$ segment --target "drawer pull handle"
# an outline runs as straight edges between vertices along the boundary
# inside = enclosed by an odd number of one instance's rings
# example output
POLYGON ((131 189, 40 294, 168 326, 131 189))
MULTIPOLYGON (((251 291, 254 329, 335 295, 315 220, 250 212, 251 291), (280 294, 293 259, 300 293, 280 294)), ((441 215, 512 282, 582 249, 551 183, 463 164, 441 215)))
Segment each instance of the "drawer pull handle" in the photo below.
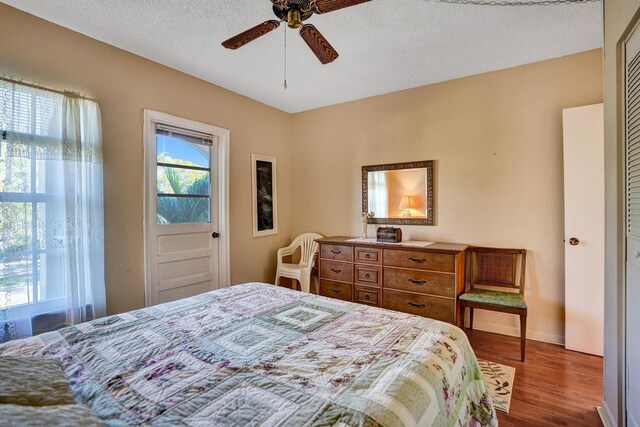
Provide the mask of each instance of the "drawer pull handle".
POLYGON ((419 258, 409 257, 408 259, 413 262, 420 263, 422 263, 426 261, 427 260, 423 258, 419 258))
POLYGON ((331 253, 332 253, 336 255, 338 255, 342 253, 342 251, 341 250, 333 249, 332 248, 331 253))
POLYGON ((424 308, 425 306, 425 304, 417 304, 412 302, 408 302, 408 306, 409 305, 413 307, 420 308, 424 308))
POLYGON ((332 292, 333 291, 335 293, 341 293, 341 290, 339 289, 334 288, 330 288, 332 292))
POLYGON ((409 279, 407 280, 413 284, 417 285, 421 285, 426 283, 426 281, 422 280, 409 279))
POLYGON ((366 279, 369 279, 370 278, 370 274, 367 273, 365 276, 366 279))
POLYGON ((367 293, 365 296, 365 300, 369 301, 370 299, 370 297, 367 293))
POLYGON ((371 258, 371 254, 367 253, 365 254, 365 258, 370 259, 371 258))
POLYGON ((343 270, 339 269, 331 268, 331 272, 332 271, 335 273, 339 273, 343 270))

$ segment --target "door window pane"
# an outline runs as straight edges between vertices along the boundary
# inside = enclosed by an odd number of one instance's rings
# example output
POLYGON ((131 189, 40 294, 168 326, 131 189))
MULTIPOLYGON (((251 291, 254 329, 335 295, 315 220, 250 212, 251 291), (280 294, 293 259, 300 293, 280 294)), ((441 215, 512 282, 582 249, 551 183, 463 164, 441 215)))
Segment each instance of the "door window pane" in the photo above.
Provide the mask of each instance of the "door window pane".
POLYGON ((157 203, 157 214, 158 224, 176 224, 185 223, 210 222, 210 201, 209 197, 187 197, 165 196, 159 196, 157 203))
POLYGON ((176 224, 204 222, 208 224, 211 220, 210 206, 211 200, 210 170, 211 158, 211 146, 202 140, 189 136, 163 131, 157 131, 156 137, 157 165, 156 185, 157 195, 157 224, 176 224))
POLYGON ((210 147, 206 145, 196 143, 197 139, 186 136, 178 135, 169 136, 160 134, 156 136, 157 159, 158 163, 163 163, 188 165, 197 166, 204 168, 209 169, 210 165, 210 147))
POLYGON ((209 195, 210 190, 209 179, 209 171, 195 170, 175 167, 157 166, 157 192, 160 194, 180 194, 203 195, 209 195))

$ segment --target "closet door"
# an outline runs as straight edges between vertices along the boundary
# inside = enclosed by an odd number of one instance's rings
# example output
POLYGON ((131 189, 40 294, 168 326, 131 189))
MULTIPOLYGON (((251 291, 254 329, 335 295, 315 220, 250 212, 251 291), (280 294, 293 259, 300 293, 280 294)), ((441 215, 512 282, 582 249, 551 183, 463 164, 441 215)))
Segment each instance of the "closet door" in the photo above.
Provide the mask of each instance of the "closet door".
POLYGON ((625 154, 626 170, 626 313, 626 409, 627 427, 640 427, 640 334, 637 329, 640 324, 640 32, 636 29, 625 45, 625 90, 626 94, 625 123, 625 140, 626 150, 625 154))
POLYGON ((604 243, 605 205, 604 132, 603 103, 563 110, 565 231, 565 349, 603 356, 604 323, 604 243))

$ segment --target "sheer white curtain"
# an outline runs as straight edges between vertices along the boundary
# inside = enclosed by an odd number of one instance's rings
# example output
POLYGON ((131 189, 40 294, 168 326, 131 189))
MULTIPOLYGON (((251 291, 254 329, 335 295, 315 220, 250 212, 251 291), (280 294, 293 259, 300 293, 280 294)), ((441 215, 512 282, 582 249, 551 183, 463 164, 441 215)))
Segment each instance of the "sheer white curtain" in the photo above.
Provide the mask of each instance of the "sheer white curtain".
POLYGON ((388 192, 385 171, 377 171, 375 172, 370 172, 368 178, 368 183, 369 211, 374 213, 376 218, 386 218, 388 211, 388 192))
POLYGON ((100 110, 94 101, 40 89, 0 79, 0 342, 82 322, 105 315, 104 264, 103 191, 100 110))

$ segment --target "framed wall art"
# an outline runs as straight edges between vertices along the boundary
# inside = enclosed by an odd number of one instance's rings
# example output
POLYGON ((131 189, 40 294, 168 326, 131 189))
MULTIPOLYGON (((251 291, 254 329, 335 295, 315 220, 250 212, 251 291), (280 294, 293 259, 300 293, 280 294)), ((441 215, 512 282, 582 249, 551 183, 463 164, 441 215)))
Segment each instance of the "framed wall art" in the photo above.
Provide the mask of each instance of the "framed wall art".
POLYGON ((259 237, 277 234, 277 199, 276 176, 276 158, 257 154, 251 154, 252 174, 252 201, 253 223, 253 237, 259 237))

